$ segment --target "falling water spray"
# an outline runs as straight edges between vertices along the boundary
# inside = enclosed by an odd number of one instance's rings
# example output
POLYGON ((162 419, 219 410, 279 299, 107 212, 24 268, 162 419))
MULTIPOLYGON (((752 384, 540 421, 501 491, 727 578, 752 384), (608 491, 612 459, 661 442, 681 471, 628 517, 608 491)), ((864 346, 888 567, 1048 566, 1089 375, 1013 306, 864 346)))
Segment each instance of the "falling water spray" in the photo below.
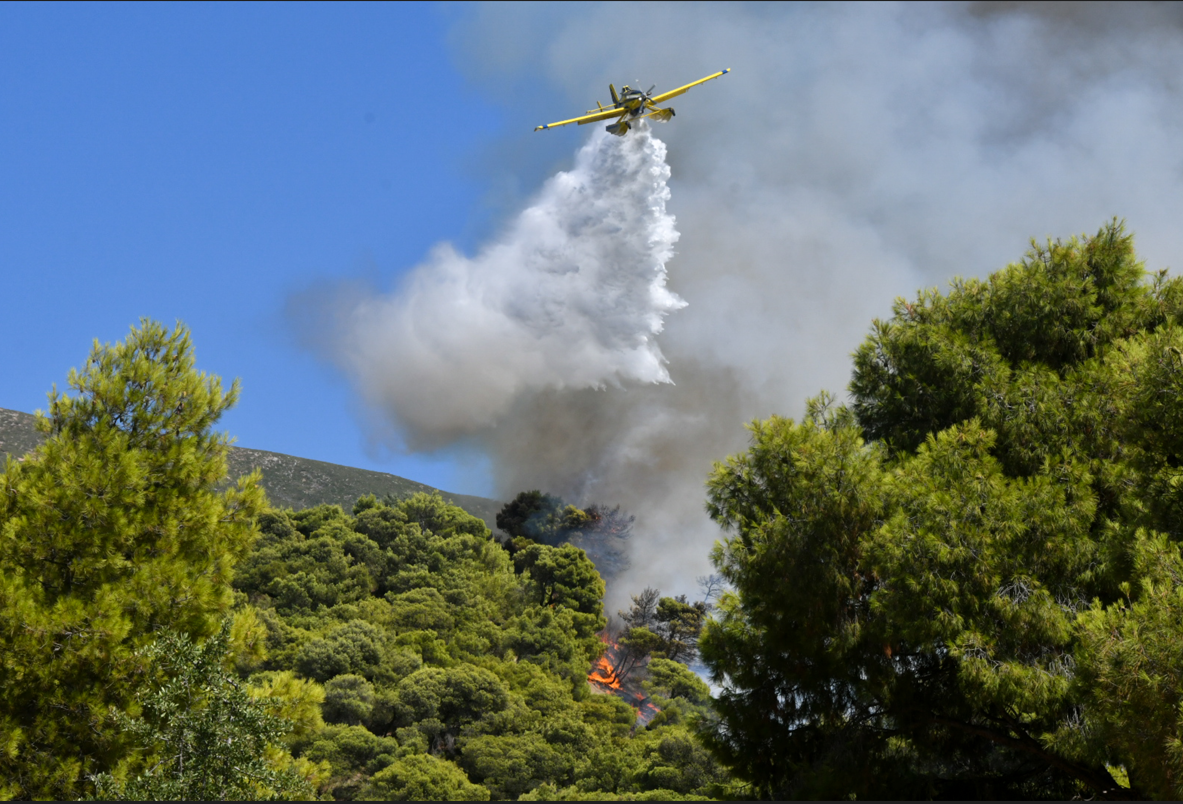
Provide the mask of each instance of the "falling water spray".
POLYGON ((346 371, 368 403, 388 417, 409 449, 435 448, 488 431, 523 397, 543 391, 670 382, 665 359, 656 340, 667 315, 686 304, 666 288, 666 267, 678 238, 674 218, 666 210, 669 174, 665 145, 644 128, 620 139, 598 130, 578 152, 573 170, 556 174, 545 183, 531 205, 510 222, 503 234, 470 258, 441 243, 392 295, 358 300, 337 317, 334 361, 346 371))

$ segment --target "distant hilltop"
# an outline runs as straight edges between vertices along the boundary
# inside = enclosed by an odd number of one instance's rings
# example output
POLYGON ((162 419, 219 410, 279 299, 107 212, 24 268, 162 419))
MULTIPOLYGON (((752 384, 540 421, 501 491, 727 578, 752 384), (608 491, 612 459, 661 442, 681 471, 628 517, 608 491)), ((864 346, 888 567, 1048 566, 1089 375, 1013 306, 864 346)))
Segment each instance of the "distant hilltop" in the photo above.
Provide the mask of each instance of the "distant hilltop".
MULTIPOLYGON (((358 497, 372 493, 380 497, 389 494, 399 498, 418 492, 430 492, 438 490, 424 484, 390 474, 344 466, 271 452, 231 446, 229 461, 230 477, 238 477, 258 468, 262 470, 264 487, 273 506, 300 509, 326 503, 339 504, 348 512, 358 497)), ((34 427, 35 417, 31 414, 0 408, 0 461, 7 455, 22 456, 40 444, 41 437, 34 427)), ((504 503, 491 499, 439 491, 443 498, 485 521, 491 530, 497 531, 494 518, 504 503)))

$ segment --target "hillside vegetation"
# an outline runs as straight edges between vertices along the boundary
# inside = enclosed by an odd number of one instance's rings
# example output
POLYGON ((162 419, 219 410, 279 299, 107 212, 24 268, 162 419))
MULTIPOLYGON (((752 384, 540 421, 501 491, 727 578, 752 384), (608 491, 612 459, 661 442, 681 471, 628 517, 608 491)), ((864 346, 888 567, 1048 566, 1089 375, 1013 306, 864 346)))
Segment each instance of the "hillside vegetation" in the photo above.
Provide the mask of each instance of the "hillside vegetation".
POLYGON ((729 798, 1180 799, 1183 787, 1183 280, 1146 273, 1116 220, 1093 236, 1046 243, 994 275, 900 301, 857 352, 849 407, 824 394, 809 402, 802 422, 776 417, 751 424, 751 448, 716 465, 707 483, 707 511, 725 530, 701 602, 643 589, 611 629, 602 607, 604 579, 580 544, 598 544, 603 566, 618 566, 633 519, 618 509, 525 490, 494 514, 504 537, 438 493, 365 494, 342 504, 277 508, 268 502, 259 470, 230 478, 228 437, 212 429, 239 391, 195 370, 188 332, 145 321, 120 344, 99 346, 39 419, 32 449, 0 474, 0 795, 16 798, 518 800, 729 798), (684 664, 699 655, 710 670, 716 694, 684 664))
POLYGON ((647 691, 663 711, 642 727, 637 712, 619 697, 593 691, 587 674, 604 649, 603 581, 583 550, 521 537, 498 542, 483 521, 434 494, 416 493, 405 499, 365 495, 346 510, 330 503, 299 510, 270 508, 257 470, 227 485, 229 439, 211 428, 237 398, 237 388, 195 371, 188 332, 145 322, 122 343, 96 347, 82 370, 70 372, 71 395, 51 394, 48 413, 37 421, 40 442, 20 460, 8 459, 0 485, 0 653, 6 677, 0 693, 0 792, 14 798, 347 798, 485 800, 492 798, 673 798, 723 794, 729 780, 688 728, 709 702, 707 686, 676 661, 653 661, 647 691))
POLYGON ((240 566, 233 586, 247 597, 267 654, 252 677, 260 685, 286 672, 323 684, 325 726, 290 743, 296 755, 329 765, 326 790, 336 797, 506 799, 534 793, 542 797, 652 793, 658 798, 722 792, 723 774, 687 729, 686 719, 707 704, 707 687, 676 662, 653 676, 652 693, 665 700, 665 712, 647 728, 637 729, 637 713, 618 697, 594 693, 587 682, 589 668, 601 652, 603 583, 582 550, 533 544, 510 555, 479 520, 431 495, 420 494, 390 506, 371 497, 360 499, 349 516, 336 506, 263 514, 259 543, 240 566))
MULTIPOLYGON (((272 452, 232 446, 227 455, 229 477, 243 476, 257 469, 261 471, 261 484, 272 506, 297 510, 323 504, 337 504, 348 510, 358 498, 368 494, 399 499, 421 492, 434 493, 438 490, 424 484, 391 474, 345 466, 272 452)), ((7 456, 20 458, 41 443, 43 437, 38 431, 32 414, 0 408, 0 463, 7 456)), ((439 491, 443 498, 482 520, 491 528, 495 528, 495 518, 502 505, 498 500, 439 491)))

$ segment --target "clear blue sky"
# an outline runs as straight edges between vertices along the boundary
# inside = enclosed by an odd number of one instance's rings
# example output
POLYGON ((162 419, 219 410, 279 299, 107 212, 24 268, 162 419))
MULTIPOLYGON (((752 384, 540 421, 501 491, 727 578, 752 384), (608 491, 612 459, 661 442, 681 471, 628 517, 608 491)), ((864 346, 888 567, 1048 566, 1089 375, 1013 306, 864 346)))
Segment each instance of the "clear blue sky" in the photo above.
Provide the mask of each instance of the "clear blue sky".
POLYGON ((243 381, 241 403, 223 421, 240 445, 392 472, 446 488, 482 492, 480 474, 450 458, 382 455, 367 447, 351 392, 341 378, 296 345, 282 313, 288 295, 319 280, 365 275, 386 286, 443 239, 469 249, 490 217, 487 182, 475 167, 483 144, 505 131, 505 114, 467 87, 445 42, 456 9, 427 4, 136 4, 0 4, 0 293, 0 407, 30 412, 45 405, 45 393, 85 359, 93 338, 114 342, 143 316, 191 327, 200 369, 243 381))

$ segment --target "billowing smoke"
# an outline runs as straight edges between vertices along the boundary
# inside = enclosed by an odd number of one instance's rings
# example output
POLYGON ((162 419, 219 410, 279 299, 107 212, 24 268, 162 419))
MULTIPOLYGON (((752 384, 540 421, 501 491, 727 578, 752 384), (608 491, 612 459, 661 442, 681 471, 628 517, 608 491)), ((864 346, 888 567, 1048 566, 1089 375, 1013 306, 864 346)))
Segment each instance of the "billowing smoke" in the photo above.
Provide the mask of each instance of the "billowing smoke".
POLYGON ((438 245, 427 261, 412 271, 394 295, 338 299, 333 355, 371 405, 385 412, 410 449, 432 448, 492 431, 513 407, 534 394, 621 386, 623 382, 670 383, 665 361, 656 339, 668 314, 686 304, 666 288, 666 266, 678 238, 674 218, 665 209, 669 196, 665 146, 644 128, 623 139, 599 130, 577 153, 574 168, 549 178, 532 204, 513 220, 504 234, 471 259, 446 244, 438 245))
MULTIPOLYGON (((633 307, 622 319, 606 317, 607 332, 629 331, 637 340, 613 340, 593 320, 618 309, 605 299, 543 272, 571 320, 563 334, 583 337, 592 367, 581 373, 542 345, 528 352, 537 367, 519 374, 502 354, 519 350, 538 319, 505 303, 521 285, 517 266, 496 269, 516 279, 485 278, 483 255, 468 263, 492 318, 486 331, 430 309, 396 325, 414 297, 448 299, 418 289, 451 274, 436 268, 460 258, 437 255, 396 298, 372 303, 375 339, 344 362, 371 402, 422 428, 407 431, 412 443, 438 444, 466 434, 468 447, 490 456, 498 494, 539 487, 576 501, 620 503, 637 516, 631 576, 618 580, 618 596, 651 584, 670 592, 692 592, 718 531, 703 513, 704 483, 712 462, 745 447, 744 421, 773 414, 800 415, 805 398, 824 388, 841 393, 850 376, 850 353, 896 297, 961 276, 981 276, 1020 256, 1030 239, 1094 231, 1114 214, 1127 218, 1151 269, 1179 264, 1183 255, 1183 42, 1180 7, 1173 4, 640 4, 621 14, 618 4, 500 4, 464 9, 454 28, 457 58, 486 97, 502 102, 516 129, 484 159, 489 187, 536 186, 588 136, 581 129, 531 133, 530 128, 601 98, 609 81, 657 83, 659 92, 729 66, 734 72, 676 99, 677 118, 656 130, 669 147, 670 205, 683 235, 669 266, 669 287, 689 303, 659 334, 633 307), (398 396, 402 370, 429 354, 446 357, 436 370, 456 378, 452 386, 435 385, 429 405, 467 410, 464 426, 443 427, 430 410, 412 414, 398 396), (660 365, 663 354, 672 384, 609 355, 623 343, 660 365), (464 376, 468 366, 497 365, 509 386, 464 376), (402 338, 433 349, 403 355, 402 338)), ((628 296, 649 310, 658 252, 633 241, 648 256, 633 263, 628 296)), ((520 230, 518 210, 537 204, 508 193, 499 197, 511 233, 520 230)))

